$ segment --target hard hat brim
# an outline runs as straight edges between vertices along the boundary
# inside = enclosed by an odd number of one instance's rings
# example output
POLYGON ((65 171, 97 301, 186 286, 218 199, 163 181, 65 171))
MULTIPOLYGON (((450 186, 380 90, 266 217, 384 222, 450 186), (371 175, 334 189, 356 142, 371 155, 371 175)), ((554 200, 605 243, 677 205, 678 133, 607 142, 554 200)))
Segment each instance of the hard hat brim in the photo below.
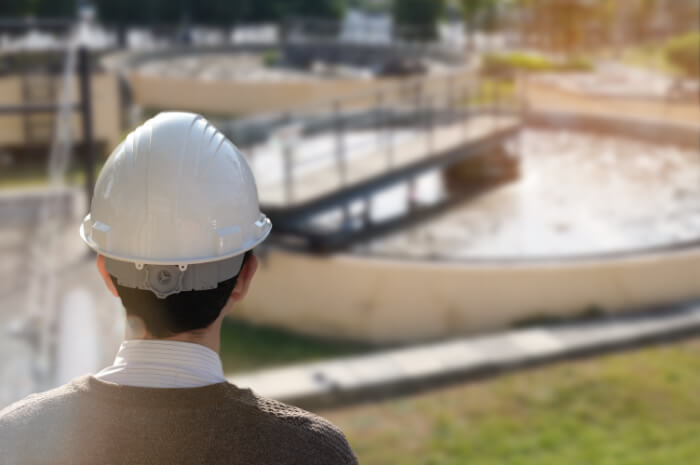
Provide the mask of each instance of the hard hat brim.
POLYGON ((262 228, 259 228, 260 233, 256 238, 245 243, 241 247, 221 255, 201 257, 190 257, 162 259, 158 258, 133 256, 116 253, 106 250, 94 241, 87 232, 86 227, 90 222, 90 213, 88 213, 81 224, 79 231, 80 236, 84 243, 94 251, 106 257, 121 261, 143 264, 162 265, 186 265, 218 261, 230 258, 244 253, 252 249, 264 241, 270 233, 272 228, 272 223, 266 216, 262 222, 262 228))

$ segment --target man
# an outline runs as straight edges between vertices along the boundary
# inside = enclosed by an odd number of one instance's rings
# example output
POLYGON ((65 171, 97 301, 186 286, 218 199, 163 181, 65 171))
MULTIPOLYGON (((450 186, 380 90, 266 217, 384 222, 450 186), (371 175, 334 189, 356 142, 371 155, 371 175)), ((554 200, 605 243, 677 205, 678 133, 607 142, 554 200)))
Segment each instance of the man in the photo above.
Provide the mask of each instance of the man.
POLYGON ((91 210, 81 225, 81 237, 97 254, 97 267, 110 292, 121 299, 127 315, 129 332, 112 365, 93 376, 82 376, 59 388, 23 399, 0 412, 0 463, 15 464, 121 464, 356 464, 355 458, 342 433, 329 422, 303 410, 260 397, 225 381, 218 353, 221 327, 228 305, 244 299, 258 264, 251 250, 268 236, 272 224, 259 210, 256 187, 251 171, 235 146, 201 116, 187 113, 162 113, 131 132, 109 157, 96 184, 91 210))

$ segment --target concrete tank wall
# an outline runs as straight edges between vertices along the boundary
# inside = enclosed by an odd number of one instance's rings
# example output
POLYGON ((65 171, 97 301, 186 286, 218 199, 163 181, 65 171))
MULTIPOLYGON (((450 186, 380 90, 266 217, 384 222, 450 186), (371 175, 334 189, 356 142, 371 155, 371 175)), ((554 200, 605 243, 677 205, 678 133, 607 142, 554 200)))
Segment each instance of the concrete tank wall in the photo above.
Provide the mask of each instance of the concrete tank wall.
MULTIPOLYGON (((376 105, 376 101, 373 93, 385 87, 408 85, 417 81, 394 78, 381 78, 377 79, 361 78, 316 79, 312 78, 271 81, 204 80, 195 78, 150 76, 136 72, 129 72, 127 78, 131 86, 134 103, 147 108, 188 110, 205 113, 216 113, 234 115, 249 115, 275 111, 301 109, 305 106, 317 102, 329 103, 333 98, 344 97, 354 94, 367 94, 357 98, 356 107, 376 105)), ((437 91, 444 93, 445 81, 449 75, 442 73, 417 77, 421 82, 426 92, 437 91)), ((466 69, 449 74, 454 80, 465 79, 470 75, 466 69)))
POLYGON ((518 321, 535 316, 574 316, 594 307, 609 311, 636 309, 700 297, 700 247, 685 250, 643 254, 632 256, 554 262, 484 263, 458 263, 411 261, 342 255, 319 257, 273 249, 264 256, 249 295, 234 313, 254 322, 273 324, 308 334, 379 342, 412 341, 507 327, 518 321))
MULTIPOLYGON (((95 74, 92 78, 91 86, 93 107, 93 128, 95 139, 105 141, 110 149, 117 145, 121 137, 121 109, 116 75, 108 74, 95 74)), ((24 126, 24 114, 5 114, 0 116, 0 147, 7 146, 22 146, 26 144, 24 126)), ((24 103, 23 99, 21 77, 16 75, 0 77, 0 106, 20 105, 24 103)), ((82 141, 82 129, 80 112, 75 111, 72 123, 75 141, 82 141)), ((80 97, 78 80, 75 78, 72 93, 74 102, 78 102, 80 97)), ((42 142, 50 143, 50 139, 42 142)), ((56 86, 61 86, 59 81, 56 86)))

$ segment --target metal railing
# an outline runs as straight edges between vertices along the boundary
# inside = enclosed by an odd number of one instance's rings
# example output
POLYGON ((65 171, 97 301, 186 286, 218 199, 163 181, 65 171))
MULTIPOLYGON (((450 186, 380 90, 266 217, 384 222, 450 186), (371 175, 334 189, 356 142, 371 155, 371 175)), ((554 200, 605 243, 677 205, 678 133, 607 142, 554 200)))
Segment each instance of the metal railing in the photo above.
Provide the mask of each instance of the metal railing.
MULTIPOLYGON (((83 155, 82 160, 85 173, 85 189, 89 204, 94 186, 95 146, 95 141, 93 127, 91 77, 90 51, 83 46, 77 49, 77 64, 74 71, 72 68, 69 72, 77 74, 79 83, 79 100, 68 103, 57 102, 53 96, 40 102, 28 101, 25 95, 25 102, 21 104, 0 105, 0 115, 10 115, 15 114, 24 116, 25 122, 33 115, 53 115, 67 109, 80 115, 81 126, 83 137, 83 155)), ((27 135, 24 142, 28 144, 35 142, 27 135)), ((50 130, 47 137, 51 137, 51 128, 47 128, 50 130)))
MULTIPOLYGON (((311 104, 285 112, 262 115, 253 118, 217 123, 249 158, 255 172, 256 158, 269 155, 270 134, 279 140, 284 192, 283 206, 291 206, 299 200, 298 192, 299 184, 314 165, 336 179, 336 190, 342 190, 358 180, 351 177, 349 166, 365 157, 383 157, 383 168, 372 176, 388 174, 397 168, 399 150, 418 144, 422 147, 422 159, 434 157, 439 148, 438 133, 448 127, 465 141, 469 136, 470 122, 474 116, 489 117, 493 132, 498 129, 500 117, 517 114, 520 110, 513 82, 501 76, 481 76, 475 73, 459 72, 436 76, 425 76, 403 80, 398 83, 311 104), (311 140, 325 138, 325 143, 311 144, 311 140)), ((261 190, 265 188, 265 173, 255 173, 261 181, 261 190)))

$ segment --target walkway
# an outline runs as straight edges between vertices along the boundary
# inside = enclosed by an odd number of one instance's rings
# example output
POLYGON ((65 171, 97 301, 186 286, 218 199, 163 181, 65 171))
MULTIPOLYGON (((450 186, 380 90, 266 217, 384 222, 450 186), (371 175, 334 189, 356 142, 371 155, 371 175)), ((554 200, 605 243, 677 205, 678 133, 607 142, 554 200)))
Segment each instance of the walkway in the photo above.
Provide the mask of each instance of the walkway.
POLYGON ((334 134, 328 133, 303 139, 295 148, 296 158, 288 185, 279 174, 284 163, 283 150, 272 148, 254 155, 252 164, 258 183, 261 204, 269 209, 297 206, 364 182, 386 176, 420 162, 431 160, 435 162, 456 149, 480 142, 495 134, 501 134, 517 127, 518 119, 513 116, 480 115, 465 121, 452 122, 438 126, 428 133, 418 129, 408 128, 392 129, 392 137, 397 141, 391 144, 384 129, 347 132, 344 136, 351 141, 345 148, 341 159, 336 158, 334 134), (327 156, 309 160, 309 152, 320 152, 325 149, 327 156))
POLYGON ((240 387, 249 387, 261 395, 309 408, 326 407, 361 400, 394 395, 423 389, 450 382, 485 376, 544 362, 599 353, 683 337, 700 333, 700 303, 696 302, 622 317, 603 317, 590 320, 507 331, 491 335, 470 337, 385 351, 368 355, 303 364, 233 376, 228 380, 240 387))

